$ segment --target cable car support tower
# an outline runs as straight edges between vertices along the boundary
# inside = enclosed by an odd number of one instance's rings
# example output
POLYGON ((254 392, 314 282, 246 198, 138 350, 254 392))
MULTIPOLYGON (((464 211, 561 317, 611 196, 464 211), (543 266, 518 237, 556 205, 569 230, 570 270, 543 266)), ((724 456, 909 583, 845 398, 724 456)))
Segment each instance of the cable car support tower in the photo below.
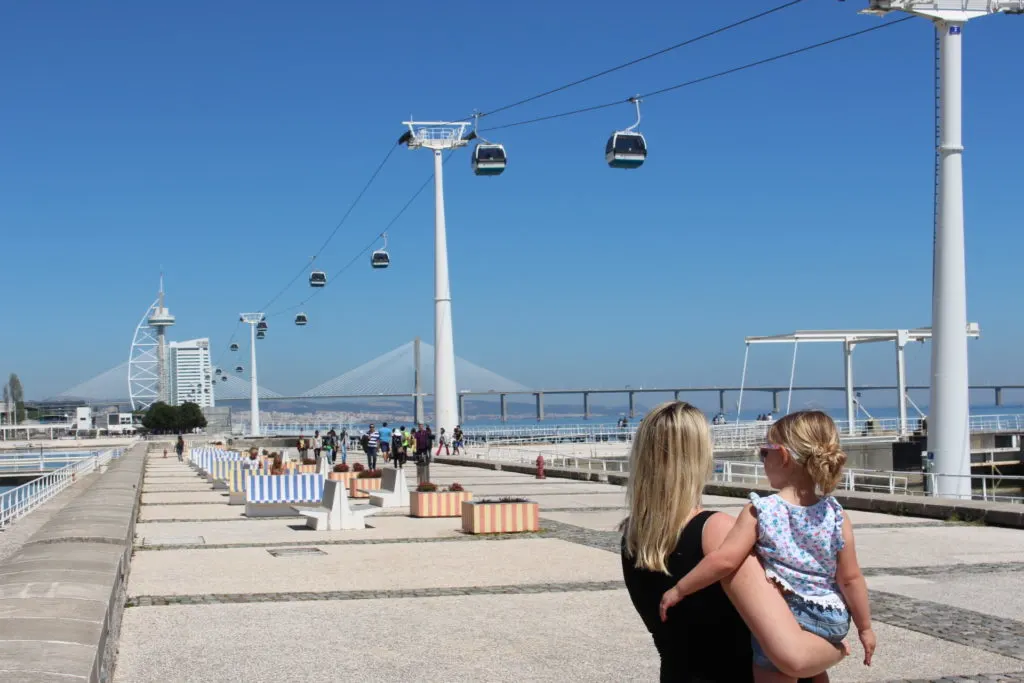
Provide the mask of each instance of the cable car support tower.
POLYGON ((250 407, 251 417, 250 436, 257 437, 261 435, 258 388, 257 381, 256 352, 257 326, 265 320, 265 313, 240 313, 240 322, 250 325, 250 374, 251 386, 250 407))
POLYGON ((411 149, 425 148, 433 151, 434 161, 435 208, 435 254, 434 287, 435 294, 434 387, 435 421, 438 432, 442 427, 450 435, 458 422, 458 399, 456 391, 455 360, 452 320, 452 309, 449 277, 443 187, 443 152, 465 146, 470 142, 465 135, 471 124, 464 122, 423 122, 405 121, 404 125, 410 129, 399 139, 399 144, 405 144, 411 149))
POLYGON ((954 476, 937 477, 936 494, 967 499, 971 498, 967 328, 966 283, 964 238, 962 112, 962 29, 969 20, 997 13, 1024 14, 1024 0, 869 0, 869 8, 862 13, 880 15, 900 11, 926 18, 935 24, 938 43, 938 113, 937 188, 933 267, 931 392, 928 438, 929 461, 937 474, 954 476))

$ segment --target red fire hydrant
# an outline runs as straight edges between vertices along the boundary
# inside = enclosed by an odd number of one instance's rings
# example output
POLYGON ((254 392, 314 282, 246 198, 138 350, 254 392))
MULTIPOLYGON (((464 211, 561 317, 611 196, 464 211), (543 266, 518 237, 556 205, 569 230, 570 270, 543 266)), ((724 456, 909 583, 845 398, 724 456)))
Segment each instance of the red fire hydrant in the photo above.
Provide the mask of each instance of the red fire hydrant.
POLYGON ((545 479, 546 477, 544 469, 545 463, 543 455, 537 456, 536 465, 537 469, 536 478, 539 479, 545 479))

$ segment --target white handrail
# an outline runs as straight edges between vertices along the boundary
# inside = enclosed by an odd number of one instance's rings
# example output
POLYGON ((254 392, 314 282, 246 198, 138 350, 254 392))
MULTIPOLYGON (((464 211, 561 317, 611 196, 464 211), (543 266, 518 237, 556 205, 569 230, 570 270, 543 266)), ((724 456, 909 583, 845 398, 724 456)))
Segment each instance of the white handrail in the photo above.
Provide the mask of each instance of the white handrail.
POLYGON ((92 472, 108 464, 111 459, 120 456, 121 449, 113 449, 104 451, 80 458, 75 462, 52 472, 47 473, 32 481, 0 494, 0 529, 4 528, 17 519, 24 516, 40 505, 48 501, 76 481, 78 477, 92 472))

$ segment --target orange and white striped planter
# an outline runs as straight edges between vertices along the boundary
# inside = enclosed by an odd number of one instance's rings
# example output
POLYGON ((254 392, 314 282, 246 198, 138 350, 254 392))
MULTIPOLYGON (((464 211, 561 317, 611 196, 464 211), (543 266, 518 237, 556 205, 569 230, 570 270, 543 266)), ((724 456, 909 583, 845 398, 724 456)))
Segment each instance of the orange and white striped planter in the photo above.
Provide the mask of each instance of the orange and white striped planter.
POLYGON ((348 482, 357 476, 358 473, 350 471, 348 472, 332 472, 334 471, 328 473, 328 480, 343 482, 346 487, 348 486, 348 482))
POLYGON ((357 489, 376 490, 381 490, 382 481, 382 477, 370 478, 362 478, 354 477, 349 480, 349 498, 368 498, 369 494, 361 492, 357 489))
POLYGON ((415 492, 410 492, 410 516, 415 517, 462 517, 462 503, 472 499, 472 493, 467 491, 445 492, 415 492))
POLYGON ((308 473, 313 474, 317 473, 317 467, 315 464, 309 465, 304 465, 300 464, 298 467, 298 472, 304 474, 308 473))
POLYGON ((462 505, 462 528, 464 532, 472 534, 525 532, 530 531, 539 531, 539 521, 538 504, 533 502, 515 503, 476 503, 466 500, 462 505))

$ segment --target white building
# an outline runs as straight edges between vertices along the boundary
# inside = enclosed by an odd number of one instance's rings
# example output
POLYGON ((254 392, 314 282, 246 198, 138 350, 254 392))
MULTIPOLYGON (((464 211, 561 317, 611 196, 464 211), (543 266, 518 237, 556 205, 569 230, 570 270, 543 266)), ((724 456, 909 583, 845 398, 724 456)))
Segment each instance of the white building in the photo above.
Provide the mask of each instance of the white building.
POLYGON ((186 402, 193 402, 202 407, 214 407, 214 384, 210 356, 210 346, 208 337, 180 342, 171 342, 168 346, 168 378, 169 382, 168 395, 170 405, 180 405, 186 402))

